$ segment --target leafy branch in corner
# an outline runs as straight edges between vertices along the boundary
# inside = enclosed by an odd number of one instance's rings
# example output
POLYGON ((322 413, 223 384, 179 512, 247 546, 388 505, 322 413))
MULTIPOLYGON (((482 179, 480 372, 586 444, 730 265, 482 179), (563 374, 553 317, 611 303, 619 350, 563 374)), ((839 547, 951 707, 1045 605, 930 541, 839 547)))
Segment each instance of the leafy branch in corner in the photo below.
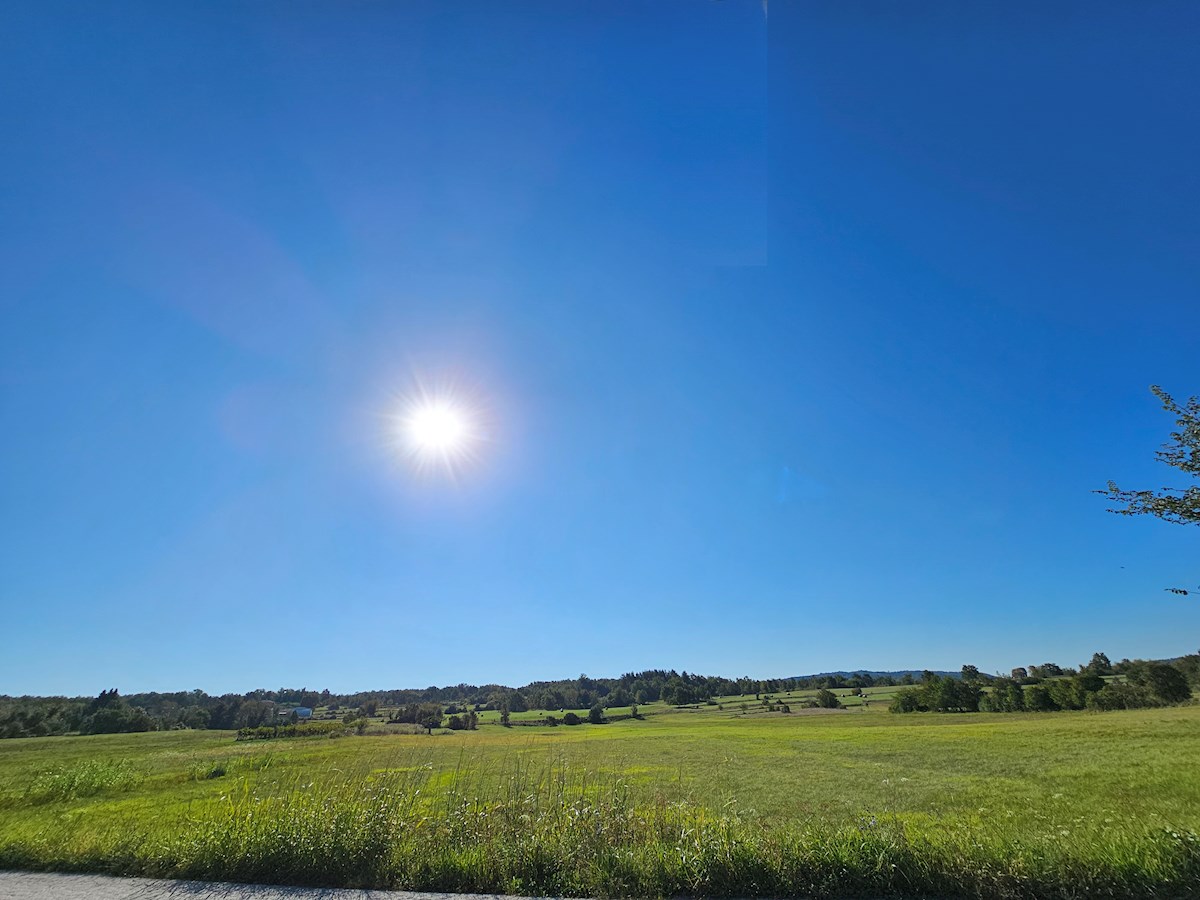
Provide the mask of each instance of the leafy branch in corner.
MULTIPOLYGON (((1113 481, 1109 481, 1107 489, 1096 491, 1116 503, 1125 504, 1123 508, 1111 508, 1107 511, 1122 515, 1139 515, 1150 514, 1169 522, 1200 525, 1200 486, 1193 486, 1182 489, 1165 487, 1159 491, 1142 490, 1134 491, 1121 490, 1113 481)), ((1175 415, 1178 429, 1170 434, 1171 439, 1155 454, 1160 461, 1188 473, 1195 478, 1200 478, 1200 397, 1193 396, 1183 405, 1176 403, 1170 395, 1157 385, 1150 388, 1163 403, 1163 408, 1175 415)))
MULTIPOLYGON (((1108 511, 1120 515, 1152 515, 1170 523, 1200 525, 1200 486, 1195 485, 1183 488, 1165 487, 1158 491, 1148 490, 1131 491, 1123 490, 1110 480, 1106 489, 1095 491, 1123 507, 1110 507, 1108 511)), ((1200 479, 1200 397, 1193 396, 1181 405, 1159 386, 1155 385, 1150 389, 1161 401, 1164 409, 1175 416, 1177 429, 1170 434, 1170 439, 1155 453, 1159 461, 1200 479)), ((1183 596, 1200 593, 1200 589, 1166 588, 1171 593, 1183 596)))

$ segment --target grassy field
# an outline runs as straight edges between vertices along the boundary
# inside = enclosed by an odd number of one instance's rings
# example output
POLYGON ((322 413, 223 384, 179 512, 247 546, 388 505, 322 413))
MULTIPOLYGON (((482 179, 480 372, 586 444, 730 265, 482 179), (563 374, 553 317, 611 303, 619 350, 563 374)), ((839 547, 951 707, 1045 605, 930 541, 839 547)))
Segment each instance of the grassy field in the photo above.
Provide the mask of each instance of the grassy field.
POLYGON ((229 733, 202 731, 0 741, 0 867, 67 869, 283 882, 585 895, 814 895, 1007 897, 1200 896, 1200 714, 1198 706, 1108 713, 890 715, 883 698, 868 709, 778 714, 755 711, 752 698, 722 699, 722 706, 673 711, 648 706, 646 719, 570 727, 482 727, 479 731, 235 743, 229 733))

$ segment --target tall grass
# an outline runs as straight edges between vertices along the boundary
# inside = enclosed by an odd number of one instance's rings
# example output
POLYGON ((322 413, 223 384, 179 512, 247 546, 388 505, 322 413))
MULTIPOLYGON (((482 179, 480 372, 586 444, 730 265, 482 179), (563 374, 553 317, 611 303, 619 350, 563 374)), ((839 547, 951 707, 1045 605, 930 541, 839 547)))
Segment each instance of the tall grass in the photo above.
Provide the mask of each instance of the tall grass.
POLYGON ((128 791, 140 784, 143 776, 126 760, 90 760, 68 766, 61 766, 41 771, 29 782, 21 799, 26 805, 37 805, 54 802, 63 802, 85 797, 91 797, 104 792, 128 791))
POLYGON ((202 759, 193 764, 187 773, 187 779, 195 781, 202 781, 269 769, 276 759, 274 754, 267 753, 260 755, 244 755, 202 759))
POLYGON ((415 763, 382 770, 322 771, 255 791, 247 780, 232 780, 218 811, 196 819, 189 827, 156 834, 118 829, 94 832, 66 820, 17 840, 0 841, 0 867, 84 869, 237 881, 582 896, 926 896, 993 898, 1200 897, 1200 837, 1189 831, 1131 826, 1075 835, 1069 840, 1032 822, 1025 834, 975 821, 945 834, 916 833, 898 819, 865 817, 854 825, 802 824, 772 825, 684 800, 638 795, 619 777, 599 777, 561 762, 534 768, 519 757, 505 761, 501 772, 484 772, 466 759, 448 773, 415 763))

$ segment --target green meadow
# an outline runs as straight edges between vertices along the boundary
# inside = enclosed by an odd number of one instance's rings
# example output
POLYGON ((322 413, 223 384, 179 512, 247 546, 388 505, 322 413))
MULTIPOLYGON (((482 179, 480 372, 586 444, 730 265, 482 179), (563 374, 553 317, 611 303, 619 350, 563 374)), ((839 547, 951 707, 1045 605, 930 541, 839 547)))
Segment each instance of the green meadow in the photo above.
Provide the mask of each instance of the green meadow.
POLYGON ((229 732, 190 731, 0 741, 0 866, 274 882, 596 896, 675 895, 711 896, 1200 897, 1200 706, 1094 713, 889 715, 881 702, 844 711, 764 712, 748 697, 690 709, 644 706, 645 718, 567 727, 481 725, 478 731, 373 734, 237 743, 229 732))

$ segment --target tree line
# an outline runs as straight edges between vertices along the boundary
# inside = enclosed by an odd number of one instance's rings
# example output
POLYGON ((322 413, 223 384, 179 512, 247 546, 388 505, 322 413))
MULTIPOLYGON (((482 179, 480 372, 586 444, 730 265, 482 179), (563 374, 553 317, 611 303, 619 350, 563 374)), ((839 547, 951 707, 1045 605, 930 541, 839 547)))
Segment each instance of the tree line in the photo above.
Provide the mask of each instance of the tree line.
POLYGON ((1125 660, 1113 665, 1104 653, 1097 652, 1088 663, 1076 668, 1065 668, 1053 663, 1014 668, 1008 676, 983 677, 974 666, 964 666, 961 677, 931 675, 918 686, 902 690, 892 699, 891 712, 1039 712, 1082 709, 1105 710, 1143 708, 1181 703, 1190 699, 1193 688, 1200 689, 1200 652, 1167 661, 1125 660))
POLYGON ((674 705, 691 705, 719 696, 772 694, 798 690, 868 687, 895 683, 889 676, 873 677, 867 673, 776 679, 731 678, 657 669, 622 674, 619 678, 592 678, 584 674, 574 679, 532 682, 517 689, 499 684, 474 685, 464 683, 441 687, 367 691, 344 694, 300 688, 258 689, 242 694, 211 695, 201 690, 177 692, 148 692, 122 695, 115 689, 102 691, 98 697, 0 696, 0 738, 74 734, 116 733, 180 729, 242 730, 276 725, 279 710, 293 707, 324 708, 343 718, 375 717, 379 708, 406 710, 422 705, 438 708, 451 718, 449 726, 474 727, 465 717, 455 721, 454 716, 496 709, 503 715, 537 709, 549 712, 580 711, 586 718, 597 705, 603 710, 662 701, 674 705))
POLYGON ((115 689, 102 691, 98 697, 0 697, 0 738, 183 729, 250 729, 275 725, 279 711, 293 707, 324 708, 342 717, 373 717, 379 708, 406 710, 424 705, 452 717, 450 726, 473 727, 476 719, 466 717, 488 709, 504 712, 580 710, 586 714, 597 705, 604 709, 662 701, 683 706, 723 694, 773 692, 810 686, 804 679, 733 679, 666 670, 625 673, 618 678, 591 678, 584 674, 575 679, 533 682, 517 689, 499 684, 475 685, 463 683, 441 687, 368 691, 345 694, 299 688, 259 689, 242 694, 210 695, 201 690, 167 693, 151 692, 122 695, 115 689))
POLYGON ((374 716, 381 707, 393 708, 392 721, 412 722, 427 728, 439 727, 448 715, 450 728, 475 729, 480 711, 500 710, 502 721, 511 713, 529 710, 572 711, 573 721, 596 720, 604 711, 661 701, 674 705, 689 705, 724 696, 770 695, 789 691, 855 689, 896 684, 914 685, 896 697, 896 711, 1121 708, 1185 700, 1190 686, 1200 687, 1200 653, 1165 662, 1123 660, 1112 665, 1104 654, 1095 654, 1090 662, 1074 670, 1051 663, 1014 668, 1007 677, 982 676, 974 666, 964 666, 960 676, 947 676, 925 671, 919 680, 908 674, 896 679, 863 673, 779 679, 726 678, 660 669, 626 673, 618 678, 579 678, 534 682, 518 688, 489 684, 335 694, 329 691, 286 688, 214 696, 201 691, 121 695, 117 689, 104 690, 96 697, 0 697, 0 738, 189 729, 242 730, 278 725, 280 712, 296 706, 327 709, 345 721, 374 716), (1103 675, 1126 675, 1125 683, 1104 683, 1103 675))

